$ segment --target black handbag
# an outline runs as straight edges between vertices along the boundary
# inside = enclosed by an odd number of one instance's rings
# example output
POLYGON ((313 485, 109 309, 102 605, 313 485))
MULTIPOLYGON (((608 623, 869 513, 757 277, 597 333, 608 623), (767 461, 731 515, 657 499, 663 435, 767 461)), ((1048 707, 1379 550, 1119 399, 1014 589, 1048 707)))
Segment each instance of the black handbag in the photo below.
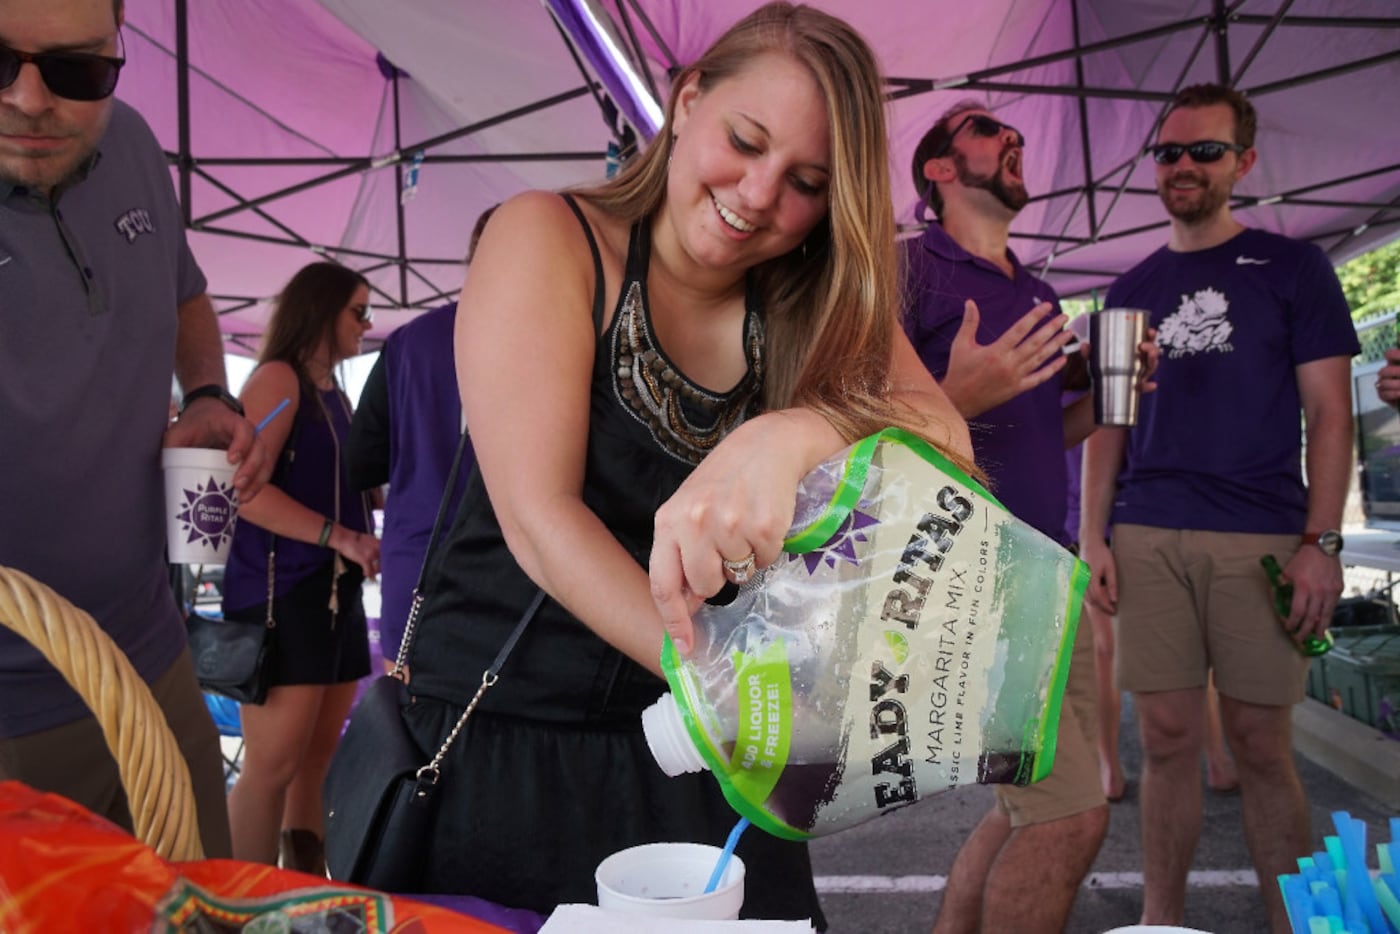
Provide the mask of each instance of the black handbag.
POLYGON ((268 582, 265 620, 257 621, 207 618, 195 612, 189 613, 186 620, 188 642, 197 681, 203 690, 225 696, 244 704, 263 704, 270 686, 269 659, 272 633, 277 624, 273 612, 275 581, 276 537, 272 535, 268 558, 268 582))
POLYGON ((187 617, 188 641, 197 680, 204 690, 225 696, 241 703, 260 704, 265 700, 268 689, 268 644, 274 622, 271 617, 270 604, 267 622, 245 622, 211 619, 192 612, 187 617))
MULTIPOLYGON (((277 625, 273 614, 276 535, 269 535, 267 606, 265 620, 261 622, 208 618, 191 610, 186 617, 187 637, 197 681, 203 690, 225 696, 244 704, 262 704, 268 694, 270 673, 267 666, 272 631, 277 625)), ((270 484, 283 476, 293 458, 296 435, 295 427, 287 439, 270 484)), ((182 593, 182 599, 190 596, 182 593)))
POLYGON ((408 697, 402 671, 418 624, 427 568, 438 541, 467 440, 464 434, 441 501, 430 541, 420 572, 393 672, 375 679, 354 709, 330 765, 323 788, 326 862, 331 878, 389 892, 414 892, 421 877, 426 844, 437 801, 443 759, 487 689, 497 682, 502 666, 545 598, 540 589, 483 676, 476 693, 435 755, 429 758, 411 734, 400 712, 408 697))
MULTIPOLYGON (((428 833, 435 811, 442 761, 486 690, 496 682, 501 667, 545 597, 540 590, 485 673, 477 692, 431 761, 415 741, 401 715, 407 699, 407 686, 396 673, 381 676, 372 683, 355 708, 334 755, 323 789, 326 862, 331 878, 389 892, 414 892, 421 877, 428 833)), ((407 627, 403 645, 408 645, 413 630, 407 627)))

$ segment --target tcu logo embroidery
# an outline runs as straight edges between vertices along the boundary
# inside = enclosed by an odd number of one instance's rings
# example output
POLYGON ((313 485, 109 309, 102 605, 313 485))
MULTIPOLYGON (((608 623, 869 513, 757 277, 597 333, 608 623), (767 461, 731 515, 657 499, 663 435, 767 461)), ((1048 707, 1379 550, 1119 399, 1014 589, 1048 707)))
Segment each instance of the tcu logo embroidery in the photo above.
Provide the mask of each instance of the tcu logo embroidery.
POLYGON ((150 215, 145 209, 134 208, 127 211, 117 218, 114 225, 119 233, 125 238, 128 243, 133 243, 139 235, 147 233, 154 233, 154 227, 150 215))

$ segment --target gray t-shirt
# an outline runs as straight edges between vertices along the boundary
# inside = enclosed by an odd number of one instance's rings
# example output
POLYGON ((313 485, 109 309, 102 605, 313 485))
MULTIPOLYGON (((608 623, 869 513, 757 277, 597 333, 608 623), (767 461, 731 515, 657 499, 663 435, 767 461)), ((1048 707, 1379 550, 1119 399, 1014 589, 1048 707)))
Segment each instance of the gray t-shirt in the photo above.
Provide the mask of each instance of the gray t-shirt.
MULTIPOLYGON (((25 571, 94 616, 148 682, 165 672, 186 644, 182 621, 172 596, 164 561, 165 536, 160 451, 170 397, 179 304, 203 293, 207 284, 190 251, 164 155, 146 123, 133 109, 117 100, 95 164, 52 203, 40 194, 0 182, 0 564, 25 571)), ((0 737, 22 735, 80 719, 89 709, 26 639, 0 627, 0 737)))

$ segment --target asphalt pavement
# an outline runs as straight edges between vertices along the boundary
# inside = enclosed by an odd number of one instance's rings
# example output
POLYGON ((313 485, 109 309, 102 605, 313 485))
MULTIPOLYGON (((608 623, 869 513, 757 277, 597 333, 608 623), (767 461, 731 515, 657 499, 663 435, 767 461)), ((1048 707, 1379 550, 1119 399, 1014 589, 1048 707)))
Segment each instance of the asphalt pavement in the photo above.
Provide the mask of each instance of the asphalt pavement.
MULTIPOLYGON (((913 934, 930 930, 946 877, 961 841, 993 803, 990 788, 975 787, 943 794, 842 833, 814 841, 811 849, 822 902, 832 934, 913 934)), ((1295 718, 1295 734, 1296 762, 1311 808, 1315 851, 1323 849, 1323 837, 1335 833, 1331 815, 1340 809, 1368 823, 1367 848, 1374 866, 1375 843, 1390 840, 1388 818, 1400 813, 1400 743, 1310 700, 1295 718), (1346 779, 1308 756, 1339 767, 1346 779)), ((1216 934, 1255 934, 1268 930, 1242 833, 1240 798, 1206 791, 1204 795, 1204 817, 1188 895, 1185 925, 1216 934)), ((1141 903, 1139 809, 1134 781, 1123 801, 1112 805, 1109 834, 1090 875, 1078 896, 1066 931, 1070 934, 1097 934, 1138 922, 1141 903)), ((1141 754, 1131 700, 1125 696, 1121 754, 1130 780, 1140 773, 1141 754)))

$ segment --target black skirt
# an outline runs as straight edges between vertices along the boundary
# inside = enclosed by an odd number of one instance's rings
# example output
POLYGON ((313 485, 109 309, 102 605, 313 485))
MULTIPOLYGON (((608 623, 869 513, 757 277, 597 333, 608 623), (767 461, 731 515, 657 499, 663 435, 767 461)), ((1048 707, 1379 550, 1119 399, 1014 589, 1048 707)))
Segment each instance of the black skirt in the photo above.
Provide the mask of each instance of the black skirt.
MULTIPOLYGON (((273 606, 274 626, 269 648, 270 686, 313 684, 337 684, 356 681, 370 673, 367 624, 361 596, 362 572, 353 562, 348 562, 338 581, 339 611, 332 617, 329 606, 334 561, 329 561, 286 593, 275 598, 273 606)), ((228 618, 243 621, 263 621, 266 617, 266 603, 225 614, 228 618)))
MULTIPOLYGON (((668 778, 655 763, 637 721, 625 726, 546 722, 478 710, 454 743, 442 767, 439 810, 427 848, 427 866, 422 892, 469 895, 547 915, 560 903, 597 903, 594 870, 605 857, 630 846, 658 842, 691 842, 722 846, 738 819, 709 772, 668 778)), ((752 827, 742 835, 736 851, 746 867, 745 894, 741 917, 784 920, 811 919, 819 931, 827 928, 815 890, 806 844, 782 840, 752 827)), ((462 709, 421 696, 405 709, 405 719, 429 759, 454 725, 462 709)))

